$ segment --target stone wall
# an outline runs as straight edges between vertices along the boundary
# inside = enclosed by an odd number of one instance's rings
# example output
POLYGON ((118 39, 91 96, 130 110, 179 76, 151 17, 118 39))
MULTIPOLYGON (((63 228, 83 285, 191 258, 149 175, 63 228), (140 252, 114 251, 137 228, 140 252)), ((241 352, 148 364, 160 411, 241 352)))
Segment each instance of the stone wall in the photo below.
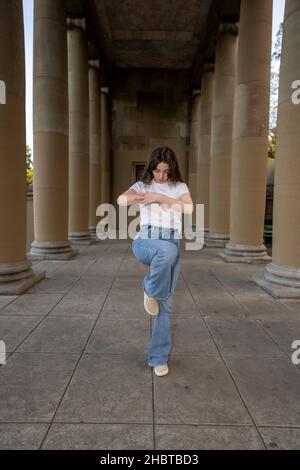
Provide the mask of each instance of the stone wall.
POLYGON ((134 163, 140 163, 145 162, 153 150, 159 146, 169 146, 175 151, 178 158, 183 177, 188 184, 188 157, 190 134, 189 124, 190 120, 190 99, 188 86, 189 82, 188 72, 184 71, 148 70, 123 70, 119 69, 113 77, 110 85, 112 108, 112 134, 111 193, 112 203, 116 205, 116 198, 135 182, 134 169, 134 163))

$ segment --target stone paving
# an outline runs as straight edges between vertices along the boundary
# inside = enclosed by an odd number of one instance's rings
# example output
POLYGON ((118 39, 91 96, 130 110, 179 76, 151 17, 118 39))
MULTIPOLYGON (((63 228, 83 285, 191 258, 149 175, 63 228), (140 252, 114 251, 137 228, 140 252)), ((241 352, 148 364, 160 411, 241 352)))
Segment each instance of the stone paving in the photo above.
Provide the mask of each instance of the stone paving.
POLYGON ((116 240, 98 243, 80 250, 80 254, 70 262, 51 261, 35 262, 35 270, 47 272, 47 278, 21 297, 0 297, 0 338, 7 344, 7 364, 0 367, 0 449, 141 449, 145 450, 259 449, 300 449, 300 367, 293 365, 291 343, 300 338, 300 301, 276 300, 255 285, 252 276, 263 271, 264 265, 225 264, 217 255, 218 249, 183 252, 182 274, 178 282, 173 315, 173 348, 169 363, 170 374, 158 379, 147 365, 147 349, 152 321, 143 308, 142 277, 148 270, 133 257, 129 241, 116 240))

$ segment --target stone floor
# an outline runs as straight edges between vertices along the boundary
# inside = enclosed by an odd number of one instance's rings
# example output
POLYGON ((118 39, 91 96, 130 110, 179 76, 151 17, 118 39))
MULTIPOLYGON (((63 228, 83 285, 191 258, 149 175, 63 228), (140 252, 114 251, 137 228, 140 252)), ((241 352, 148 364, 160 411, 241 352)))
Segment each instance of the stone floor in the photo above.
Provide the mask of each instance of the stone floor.
POLYGON ((292 364, 292 342, 300 338, 300 301, 276 301, 255 285, 251 276, 264 270, 263 266, 236 265, 226 264, 218 257, 216 249, 183 252, 182 274, 178 282, 174 308, 173 329, 174 346, 170 360, 170 375, 158 379, 147 365, 147 347, 152 321, 143 308, 142 277, 148 270, 134 258, 128 241, 106 241, 80 250, 78 257, 69 262, 47 261, 34 263, 36 271, 47 270, 47 278, 21 297, 0 297, 0 337, 7 345, 7 364, 0 367, 0 449, 141 449, 145 450, 160 449, 300 449, 300 368, 292 364))

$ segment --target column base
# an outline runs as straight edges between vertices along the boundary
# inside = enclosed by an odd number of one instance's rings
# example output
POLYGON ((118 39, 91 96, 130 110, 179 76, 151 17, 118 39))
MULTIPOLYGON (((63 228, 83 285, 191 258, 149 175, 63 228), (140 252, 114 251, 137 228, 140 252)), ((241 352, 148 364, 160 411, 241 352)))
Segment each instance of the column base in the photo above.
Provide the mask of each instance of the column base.
POLYGON ((89 227, 89 230, 90 236, 94 242, 99 242, 99 240, 97 236, 96 230, 97 226, 93 226, 89 227))
POLYGON ((27 260, 22 261, 24 262, 12 263, 0 263, 0 295, 21 295, 26 291, 45 278, 45 272, 37 272, 32 271, 31 266, 31 262, 27 260))
POLYGON ((300 269, 296 269, 284 267, 278 265, 274 263, 270 263, 266 268, 266 272, 261 276, 254 276, 253 278, 257 285, 265 290, 274 297, 277 298, 300 299, 300 269))
POLYGON ((211 233, 211 232, 207 234, 205 241, 205 247, 218 248, 225 248, 228 243, 230 240, 230 236, 225 234, 221 234, 211 233))
POLYGON ((28 254, 28 258, 31 260, 64 260, 68 261, 74 257, 78 254, 78 250, 73 250, 69 242, 67 241, 34 241, 31 246, 31 250, 28 254))
POLYGON ((242 245, 238 244, 228 243, 224 251, 219 253, 219 256, 227 262, 230 263, 249 263, 247 264, 256 263, 265 263, 271 261, 271 257, 267 255, 267 251, 265 245, 256 246, 248 245, 242 245))
POLYGON ((96 242, 92 239, 91 236, 90 232, 70 232, 68 236, 69 240, 72 245, 84 246, 88 246, 96 242))

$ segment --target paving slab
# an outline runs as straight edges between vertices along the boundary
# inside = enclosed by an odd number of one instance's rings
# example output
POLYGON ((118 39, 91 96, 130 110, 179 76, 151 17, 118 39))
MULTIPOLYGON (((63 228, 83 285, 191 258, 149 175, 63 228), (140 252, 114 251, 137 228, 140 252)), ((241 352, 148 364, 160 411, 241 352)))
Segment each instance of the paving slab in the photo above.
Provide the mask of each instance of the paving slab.
POLYGON ((219 357, 183 357, 177 356, 170 359, 170 374, 165 379, 154 377, 155 420, 156 424, 247 424, 252 424, 251 419, 237 391, 225 366, 219 357))
POLYGON ((6 306, 10 304, 12 302, 18 298, 18 296, 0 296, 0 313, 1 315, 1 310, 6 306))
POLYGON ((75 284, 72 287, 69 291, 69 293, 76 294, 86 294, 97 295, 106 294, 110 289, 114 281, 114 277, 110 276, 92 275, 94 276, 86 276, 80 280, 75 284))
POLYGON ((47 278, 47 277, 43 280, 37 285, 30 289, 29 293, 31 294, 36 293, 66 293, 72 288, 76 281, 72 279, 65 279, 47 278))
POLYGON ((4 341, 6 345, 6 352, 13 352, 17 347, 30 333, 41 320, 41 317, 22 317, 14 316, 8 317, 4 316, 0 316, 0 341, 4 341))
POLYGON ((0 450, 38 450, 49 427, 49 424, 27 424, 17 423, 19 424, 11 423, 0 423, 0 450))
POLYGON ((275 342, 271 339, 260 325, 254 321, 247 319, 236 318, 232 319, 213 318, 207 317, 206 321, 211 333, 215 340, 222 355, 227 356, 267 356, 269 357, 284 356, 284 354, 275 342))
POLYGON ((192 426, 184 425, 180 426, 160 425, 155 426, 156 450, 185 450, 189 451, 194 450, 264 450, 265 447, 259 433, 255 427, 245 426, 192 426))
POLYGON ((300 450, 300 428, 275 428, 271 427, 269 428, 265 428, 261 427, 259 430, 263 438, 265 443, 268 450, 300 450))
POLYGON ((100 318, 91 336, 85 351, 87 353, 118 354, 147 354, 147 348, 150 338, 150 320, 145 315, 145 319, 119 319, 116 323, 115 319, 104 319, 100 318))
POLYGON ((62 293, 58 294, 34 293, 36 294, 27 294, 18 297, 11 303, 2 310, 1 309, 0 315, 6 315, 4 316, 13 315, 45 316, 58 304, 65 294, 62 293))
POLYGON ((216 315, 222 318, 227 317, 239 318, 241 319, 247 317, 247 310, 239 303, 229 294, 225 292, 220 293, 216 292, 215 294, 208 297, 205 297, 198 293, 197 294, 193 293, 193 298, 198 308, 203 316, 214 316, 216 315))
POLYGON ((284 320, 260 320, 261 325, 264 327, 267 332, 285 353, 291 356, 294 351, 291 347, 295 340, 300 342, 300 321, 294 321, 287 318, 284 322, 284 320))
POLYGON ((173 347, 170 355, 199 356, 203 355, 208 356, 218 356, 219 354, 212 338, 203 320, 199 317, 198 319, 184 319, 174 318, 172 325, 173 347))
POLYGON ((144 308, 143 301, 142 292, 140 288, 137 289, 123 292, 116 292, 112 294, 111 290, 108 296, 101 312, 101 318, 115 318, 117 322, 119 318, 134 318, 141 319, 148 318, 148 315, 144 308))
POLYGON ((240 358, 226 357, 225 360, 236 384, 253 418, 258 426, 280 426, 295 427, 300 426, 300 404, 299 400, 300 380, 300 370, 287 358, 257 358, 253 357, 249 358, 240 358))
POLYGON ((129 451, 140 450, 154 450, 153 425, 117 424, 59 424, 55 423, 51 427, 48 435, 43 446, 43 450, 125 450, 129 451))
POLYGON ((82 353, 88 338, 96 322, 92 319, 80 317, 48 317, 41 323, 22 345, 18 348, 18 352, 54 353, 82 353))
POLYGON ((137 355, 107 356, 94 354, 83 356, 78 366, 54 420, 58 422, 108 423, 113 424, 118 423, 153 424, 152 398, 152 384, 151 371, 147 364, 147 357, 137 355))
POLYGON ((0 379, 1 383, 0 392, 0 422, 28 423, 43 422, 50 423, 66 388, 78 360, 78 355, 38 354, 14 353, 8 360, 6 365, 0 368, 0 379))
POLYGON ((75 294, 71 292, 64 297, 55 308, 51 311, 50 316, 63 316, 74 317, 80 316, 90 318, 97 318, 99 315, 104 304, 106 297, 105 293, 99 294, 75 294))

